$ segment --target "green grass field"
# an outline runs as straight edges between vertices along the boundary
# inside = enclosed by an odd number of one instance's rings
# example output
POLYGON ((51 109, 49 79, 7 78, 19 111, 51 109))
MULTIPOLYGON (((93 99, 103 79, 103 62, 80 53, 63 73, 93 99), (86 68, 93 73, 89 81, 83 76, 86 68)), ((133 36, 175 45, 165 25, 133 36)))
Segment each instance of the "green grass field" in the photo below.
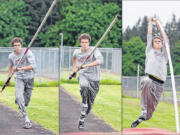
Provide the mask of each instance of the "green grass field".
MULTIPOLYGON (((155 113, 154 111, 153 117, 149 120, 140 124, 138 127, 140 128, 145 127, 158 128, 162 128, 171 131, 176 131, 175 119, 174 114, 174 108, 173 104, 166 103, 164 102, 160 102, 157 107, 155 113)), ((141 110, 140 105, 140 99, 133 98, 129 97, 123 97, 123 128, 130 128, 130 126, 133 120, 137 119, 137 118, 140 114, 141 110)), ((180 110, 180 106, 178 109, 180 110)), ((180 116, 180 113, 179 114, 180 116)))
MULTIPOLYGON (((99 83, 104 84, 115 85, 119 85, 121 84, 121 80, 119 79, 121 79, 119 74, 115 74, 108 72, 101 72, 101 82, 99 83)), ((68 79, 71 72, 65 71, 64 70, 61 74, 61 84, 64 83, 72 83, 70 84, 74 83, 78 84, 78 80, 74 78, 73 79, 69 81, 68 79)))
MULTIPOLYGON (((41 87, 58 87, 59 85, 58 79, 57 81, 55 80, 53 80, 45 78, 35 76, 34 81, 34 86, 41 87)), ((7 75, 8 74, 3 73, 1 74, 0 75, 0 86, 3 86, 7 78, 6 74, 7 75)), ((10 82, 10 86, 14 86, 15 85, 14 81, 14 77, 12 77, 10 82)))
MULTIPOLYGON (((34 87, 34 89, 32 95, 30 104, 30 108, 27 108, 27 112, 30 119, 31 120, 54 132, 54 133, 58 134, 59 130, 59 102, 58 98, 59 88, 57 87, 34 87)), ((0 95, 0 102, 2 102, 5 104, 6 104, 15 110, 18 111, 17 106, 14 102, 15 99, 14 94, 14 87, 6 87, 5 91, 0 95)))
MULTIPOLYGON (((96 115, 105 121, 109 124, 115 129, 118 131, 122 130, 121 129, 121 85, 100 85, 100 89, 95 100, 95 103, 92 110, 96 115)), ((65 83, 61 85, 66 89, 66 90, 74 95, 79 98, 79 102, 81 99, 81 98, 79 90, 79 84, 67 84, 65 83)))

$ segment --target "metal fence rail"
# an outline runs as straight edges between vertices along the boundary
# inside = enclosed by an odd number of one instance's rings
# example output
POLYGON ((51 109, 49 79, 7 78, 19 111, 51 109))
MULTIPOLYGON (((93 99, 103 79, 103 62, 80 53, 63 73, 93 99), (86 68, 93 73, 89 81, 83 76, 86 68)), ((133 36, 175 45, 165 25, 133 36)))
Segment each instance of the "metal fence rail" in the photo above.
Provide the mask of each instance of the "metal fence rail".
MULTIPOLYGON (((43 48, 31 47, 30 49, 34 54, 36 59, 37 67, 37 76, 40 76, 49 78, 54 79, 58 79, 59 61, 59 48, 43 48)), ((1 47, 0 50, 0 72, 7 72, 8 68, 8 58, 9 54, 13 51, 13 48, 5 47, 1 47)))
MULTIPOLYGON (((58 76, 59 70, 60 68, 61 69, 60 74, 62 79, 64 75, 64 71, 66 71, 71 72, 72 68, 72 56, 73 52, 77 47, 64 47, 63 46, 61 54, 62 52, 61 59, 60 58, 61 65, 59 62, 59 48, 53 48, 35 47, 31 47, 30 49, 34 54, 36 59, 37 67, 37 76, 50 78, 54 79, 58 79, 59 75, 58 76), (61 66, 61 68, 59 67, 59 63, 61 66)), ((121 49, 119 48, 99 48, 104 58, 104 62, 101 66, 101 69, 108 74, 109 72, 121 75, 121 60, 122 56, 121 49)), ((9 54, 13 51, 13 48, 11 47, 0 47, 0 72, 7 72, 8 68, 8 58, 9 54)))

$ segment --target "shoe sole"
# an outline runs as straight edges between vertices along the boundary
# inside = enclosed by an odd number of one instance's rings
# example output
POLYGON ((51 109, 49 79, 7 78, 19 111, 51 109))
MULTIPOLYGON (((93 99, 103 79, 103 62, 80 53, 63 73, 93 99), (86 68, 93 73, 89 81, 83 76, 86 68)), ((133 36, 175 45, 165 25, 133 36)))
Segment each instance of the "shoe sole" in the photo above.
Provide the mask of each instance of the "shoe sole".
POLYGON ((134 128, 138 126, 141 122, 137 120, 135 121, 131 124, 131 128, 134 128))
POLYGON ((32 124, 30 126, 26 126, 22 127, 25 129, 29 129, 32 128, 32 124))

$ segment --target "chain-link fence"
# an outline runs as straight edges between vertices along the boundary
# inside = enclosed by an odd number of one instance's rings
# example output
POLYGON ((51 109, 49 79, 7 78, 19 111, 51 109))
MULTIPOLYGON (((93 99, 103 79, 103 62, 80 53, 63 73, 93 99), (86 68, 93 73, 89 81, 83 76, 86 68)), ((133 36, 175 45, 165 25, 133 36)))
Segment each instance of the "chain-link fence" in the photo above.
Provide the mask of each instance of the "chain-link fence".
MULTIPOLYGON (((122 79, 122 84, 123 94, 128 96, 137 97, 137 98, 140 97, 141 93, 140 86, 140 81, 142 77, 139 77, 139 78, 135 76, 123 76, 122 79)), ((163 88, 164 86, 164 91, 161 97, 161 100, 164 101, 173 102, 173 95, 171 80, 170 76, 168 76, 165 83, 164 82, 163 88)), ((180 76, 175 76, 175 80, 177 96, 178 103, 180 103, 180 76)))
MULTIPOLYGON (((105 74, 104 76, 108 78, 110 73, 111 74, 118 75, 118 79, 120 80, 121 71, 122 67, 121 68, 122 59, 122 55, 121 48, 98 48, 101 53, 102 54, 104 59, 104 63, 101 66, 101 71, 105 74)), ((72 57, 74 50, 78 48, 79 47, 62 47, 61 52, 62 52, 61 57, 61 74, 61 78, 67 78, 67 74, 70 74, 72 70, 72 57)))
MULTIPOLYGON (((59 48, 51 48, 31 47, 31 49, 30 49, 34 54, 36 59, 37 67, 37 76, 40 77, 44 77, 57 80, 59 76, 59 68, 61 69, 60 75, 61 75, 61 78, 67 78, 66 73, 68 74, 71 72, 72 68, 72 57, 73 51, 78 47, 62 47, 61 54, 60 53, 61 58, 61 62, 60 64, 59 61, 59 48), (62 68, 59 67, 59 63, 61 67, 62 68)), ((109 78, 109 74, 111 74, 113 75, 112 79, 115 76, 119 76, 117 77, 120 81, 121 69, 121 60, 122 56, 121 49, 119 48, 99 48, 99 49, 102 54, 104 59, 104 63, 101 66, 101 68, 104 74, 104 78, 105 77, 109 78)), ((8 58, 9 54, 13 51, 13 48, 9 47, 1 47, 0 50, 0 63, 1 61, 0 68, 0 72, 7 72, 8 70, 8 58)))
MULTIPOLYGON (((58 80, 59 74, 58 76, 59 70, 59 48, 43 48, 31 47, 31 49, 30 49, 34 54, 36 59, 37 67, 37 76, 42 77, 46 77, 46 78, 58 80)), ((0 72, 7 72, 8 70, 8 58, 9 54, 13 51, 13 48, 5 47, 1 47, 0 50, 0 72)))

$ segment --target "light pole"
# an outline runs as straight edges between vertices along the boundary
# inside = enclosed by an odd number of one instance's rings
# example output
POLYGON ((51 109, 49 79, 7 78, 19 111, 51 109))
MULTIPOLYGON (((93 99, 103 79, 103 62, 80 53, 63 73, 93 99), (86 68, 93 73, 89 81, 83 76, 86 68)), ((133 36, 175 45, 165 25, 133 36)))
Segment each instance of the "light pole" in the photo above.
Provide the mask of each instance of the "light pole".
POLYGON ((60 86, 61 76, 61 72, 62 68, 61 70, 62 67, 62 63, 61 65, 62 59, 63 54, 62 56, 63 46, 63 33, 59 33, 59 36, 61 36, 61 42, 59 48, 59 88, 60 86))

